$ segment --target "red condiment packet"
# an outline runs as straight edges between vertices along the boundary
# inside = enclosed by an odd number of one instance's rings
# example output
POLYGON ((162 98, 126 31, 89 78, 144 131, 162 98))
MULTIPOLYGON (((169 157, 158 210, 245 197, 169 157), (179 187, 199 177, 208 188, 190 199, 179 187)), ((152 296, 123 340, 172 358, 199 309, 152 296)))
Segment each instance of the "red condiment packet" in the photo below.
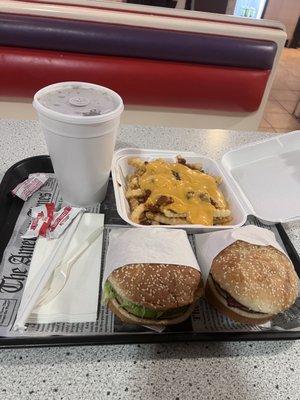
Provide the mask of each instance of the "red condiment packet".
POLYGON ((35 174, 30 174, 26 180, 16 186, 11 192, 13 195, 18 197, 25 201, 34 193, 45 184, 45 183, 48 179, 48 174, 42 173, 33 173, 35 174))
POLYGON ((82 213, 86 210, 83 208, 78 208, 69 206, 65 206, 59 211, 54 213, 54 215, 49 227, 47 231, 47 237, 51 239, 56 238, 58 238, 65 230, 79 213, 82 213))
POLYGON ((22 238, 35 238, 39 236, 46 237, 50 239, 58 238, 65 230, 79 213, 82 213, 86 210, 83 208, 79 208, 68 206, 63 207, 60 211, 55 212, 55 207, 54 203, 46 203, 46 204, 32 208, 31 213, 32 220, 30 225, 28 229, 22 238))
POLYGON ((28 229, 22 238, 35 238, 41 235, 45 237, 49 226, 53 218, 54 210, 55 212, 55 207, 54 203, 46 203, 46 204, 32 208, 31 213, 32 220, 30 225, 28 229))

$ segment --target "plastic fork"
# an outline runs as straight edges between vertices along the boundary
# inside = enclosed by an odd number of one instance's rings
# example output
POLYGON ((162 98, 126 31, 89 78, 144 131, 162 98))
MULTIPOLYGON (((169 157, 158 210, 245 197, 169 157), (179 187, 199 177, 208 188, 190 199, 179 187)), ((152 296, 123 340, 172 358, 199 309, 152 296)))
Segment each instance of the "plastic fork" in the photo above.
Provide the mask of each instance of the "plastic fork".
POLYGON ((84 240, 82 244, 73 251, 68 259, 60 264, 53 273, 53 277, 49 280, 49 284, 41 295, 37 304, 37 306, 45 305, 51 301, 62 291, 66 284, 70 274, 71 268, 74 264, 80 257, 91 245, 100 235, 103 231, 103 226, 102 228, 98 228, 94 231, 84 240))

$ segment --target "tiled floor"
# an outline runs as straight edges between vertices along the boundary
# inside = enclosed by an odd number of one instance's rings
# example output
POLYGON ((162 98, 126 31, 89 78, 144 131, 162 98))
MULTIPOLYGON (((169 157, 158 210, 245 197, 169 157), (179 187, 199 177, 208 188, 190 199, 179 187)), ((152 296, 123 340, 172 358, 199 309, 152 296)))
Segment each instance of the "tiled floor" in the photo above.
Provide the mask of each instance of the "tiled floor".
POLYGON ((300 120, 293 115, 296 105, 300 99, 300 49, 284 49, 280 60, 278 69, 272 88, 267 105, 265 110, 264 117, 258 130, 268 132, 285 132, 293 130, 300 129, 300 120))

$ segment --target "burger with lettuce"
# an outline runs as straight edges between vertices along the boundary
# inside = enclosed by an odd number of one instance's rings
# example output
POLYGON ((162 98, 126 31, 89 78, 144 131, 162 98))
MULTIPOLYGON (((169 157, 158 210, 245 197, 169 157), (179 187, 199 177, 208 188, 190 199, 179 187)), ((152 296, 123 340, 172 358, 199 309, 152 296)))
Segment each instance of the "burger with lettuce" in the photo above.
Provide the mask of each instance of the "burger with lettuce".
POLYGON ((203 293, 203 285, 200 271, 192 267, 167 264, 131 264, 119 268, 113 271, 105 282, 104 291, 104 299, 111 310, 114 313, 124 322, 129 324, 148 325, 166 325, 177 324, 188 318, 191 314, 197 300, 203 293))

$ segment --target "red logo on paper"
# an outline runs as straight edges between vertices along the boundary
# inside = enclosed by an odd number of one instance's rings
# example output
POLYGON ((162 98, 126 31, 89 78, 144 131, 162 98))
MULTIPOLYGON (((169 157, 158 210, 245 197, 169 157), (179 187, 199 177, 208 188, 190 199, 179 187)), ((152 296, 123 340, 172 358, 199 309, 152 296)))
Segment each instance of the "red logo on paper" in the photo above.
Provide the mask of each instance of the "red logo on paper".
POLYGON ((63 225, 69 218, 68 214, 69 214, 72 208, 69 206, 66 207, 65 206, 61 214, 55 219, 54 220, 50 227, 50 231, 56 230, 54 229, 59 225, 63 225))
POLYGON ((39 220, 43 218, 44 218, 44 212, 42 211, 38 213, 36 217, 37 218, 34 218, 31 225, 31 229, 33 229, 33 230, 37 228, 39 220))

